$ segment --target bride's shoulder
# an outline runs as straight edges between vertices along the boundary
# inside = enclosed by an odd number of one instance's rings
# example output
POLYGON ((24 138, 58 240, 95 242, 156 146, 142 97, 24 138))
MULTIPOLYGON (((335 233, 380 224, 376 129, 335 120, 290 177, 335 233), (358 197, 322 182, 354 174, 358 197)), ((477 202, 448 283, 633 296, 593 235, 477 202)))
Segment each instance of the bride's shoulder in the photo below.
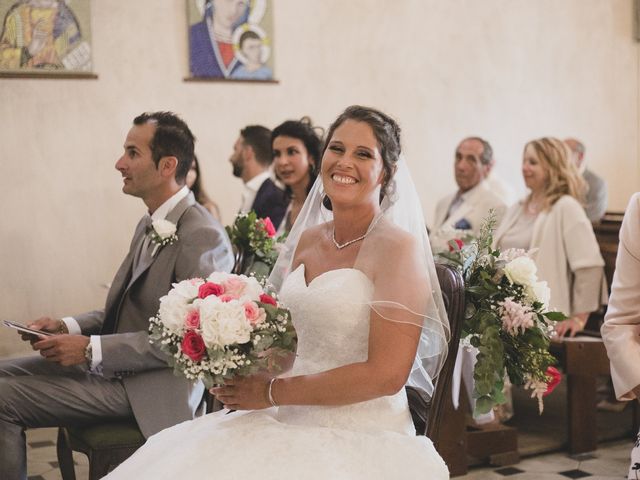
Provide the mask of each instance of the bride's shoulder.
POLYGON ((380 227, 376 235, 377 248, 383 248, 387 251, 394 252, 399 255, 402 255, 406 252, 414 252, 418 245, 416 237, 403 229, 390 222, 384 222, 380 227))
POLYGON ((303 231, 300 237, 299 244, 303 245, 312 241, 317 241, 318 236, 324 236, 325 232, 329 231, 329 223, 322 223, 306 229, 307 230, 303 231))
POLYGON ((324 238, 328 238, 326 232, 330 230, 327 222, 322 224, 316 225, 305 230, 300 236, 297 247, 296 252, 298 256, 303 253, 308 249, 312 247, 317 246, 319 240, 324 238))

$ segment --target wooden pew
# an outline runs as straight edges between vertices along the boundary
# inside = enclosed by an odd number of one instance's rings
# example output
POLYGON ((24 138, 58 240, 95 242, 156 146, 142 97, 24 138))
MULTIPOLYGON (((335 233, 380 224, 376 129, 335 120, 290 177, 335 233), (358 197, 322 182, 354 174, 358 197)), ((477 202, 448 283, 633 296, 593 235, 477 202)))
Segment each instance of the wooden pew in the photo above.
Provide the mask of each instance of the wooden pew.
POLYGON ((610 374, 609 360, 602 339, 594 337, 577 337, 572 339, 565 339, 562 344, 564 351, 563 367, 567 381, 567 393, 568 415, 567 422, 569 443, 568 447, 571 454, 577 454, 596 450, 597 446, 596 407, 596 376, 610 374))

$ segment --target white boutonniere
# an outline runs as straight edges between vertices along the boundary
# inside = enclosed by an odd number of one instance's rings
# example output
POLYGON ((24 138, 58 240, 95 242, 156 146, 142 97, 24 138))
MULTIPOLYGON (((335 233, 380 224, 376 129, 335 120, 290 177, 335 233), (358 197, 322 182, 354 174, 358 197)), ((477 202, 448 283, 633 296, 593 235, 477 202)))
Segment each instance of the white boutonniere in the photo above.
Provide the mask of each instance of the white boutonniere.
POLYGON ((170 245, 176 242, 179 239, 176 233, 177 229, 175 224, 165 219, 153 220, 150 230, 148 234, 151 242, 154 244, 154 248, 151 255, 153 258, 161 246, 170 245))

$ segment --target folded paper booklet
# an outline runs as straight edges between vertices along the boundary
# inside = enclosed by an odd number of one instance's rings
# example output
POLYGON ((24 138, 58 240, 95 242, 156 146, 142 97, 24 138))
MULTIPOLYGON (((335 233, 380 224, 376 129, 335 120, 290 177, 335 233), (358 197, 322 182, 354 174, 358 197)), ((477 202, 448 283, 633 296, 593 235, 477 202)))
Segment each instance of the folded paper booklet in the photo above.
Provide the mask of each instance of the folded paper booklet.
POLYGON ((49 336, 54 335, 49 332, 32 329, 22 324, 6 320, 3 321, 4 326, 8 327, 13 328, 24 333, 31 334, 38 336, 49 336))

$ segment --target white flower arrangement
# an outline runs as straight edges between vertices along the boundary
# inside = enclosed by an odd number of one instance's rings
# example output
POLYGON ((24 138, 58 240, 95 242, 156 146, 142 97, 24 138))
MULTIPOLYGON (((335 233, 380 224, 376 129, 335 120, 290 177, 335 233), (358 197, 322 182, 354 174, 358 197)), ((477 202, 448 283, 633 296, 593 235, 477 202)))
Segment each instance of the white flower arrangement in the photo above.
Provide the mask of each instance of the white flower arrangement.
POLYGON ((278 354, 294 351, 296 338, 288 310, 278 303, 275 297, 265 292, 255 277, 215 272, 205 280, 199 278, 186 280, 176 283, 168 294, 161 298, 158 315, 150 319, 150 342, 157 345, 167 355, 175 373, 191 380, 202 380, 207 387, 222 383, 225 377, 249 375, 267 367, 271 353, 278 354))
POLYGON ((153 258, 160 247, 167 245, 171 245, 177 241, 178 237, 176 233, 177 225, 165 219, 157 219, 152 222, 151 228, 148 234, 151 242, 155 245, 151 255, 153 258))
POLYGON ((532 396, 538 399, 540 414, 543 407, 542 396, 552 390, 559 380, 559 374, 552 366, 555 360, 549 352, 549 335, 556 321, 566 318, 562 313, 548 310, 550 291, 546 282, 537 280, 537 265, 530 256, 533 252, 517 249, 501 251, 492 247, 492 233, 495 226, 495 216, 490 214, 481 227, 479 236, 469 242, 456 239, 449 242, 449 252, 441 252, 440 256, 461 270, 465 280, 466 305, 465 320, 462 330, 462 345, 470 345, 478 349, 474 371, 474 388, 473 395, 476 400, 475 413, 486 413, 497 404, 504 403, 503 386, 506 373, 513 385, 521 385, 534 391, 532 396))

